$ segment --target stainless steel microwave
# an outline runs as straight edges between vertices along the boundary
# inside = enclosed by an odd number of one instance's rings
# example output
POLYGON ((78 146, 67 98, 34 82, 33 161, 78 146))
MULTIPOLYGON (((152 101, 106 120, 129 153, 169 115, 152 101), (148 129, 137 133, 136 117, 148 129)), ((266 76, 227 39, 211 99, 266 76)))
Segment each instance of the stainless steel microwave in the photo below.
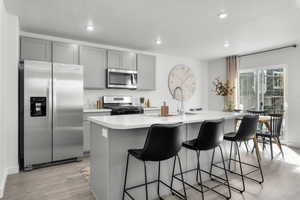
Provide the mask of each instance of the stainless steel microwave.
POLYGON ((107 88, 115 88, 136 89, 137 87, 137 75, 138 75, 137 71, 131 70, 112 69, 107 69, 107 88))

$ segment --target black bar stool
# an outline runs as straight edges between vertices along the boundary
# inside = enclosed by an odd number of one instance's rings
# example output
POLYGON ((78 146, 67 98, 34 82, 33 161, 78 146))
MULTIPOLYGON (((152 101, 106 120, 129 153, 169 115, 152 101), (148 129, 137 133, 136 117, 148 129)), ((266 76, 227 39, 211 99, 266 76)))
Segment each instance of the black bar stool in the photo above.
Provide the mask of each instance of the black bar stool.
MULTIPOLYGON (((231 199, 231 192, 228 179, 222 148, 220 145, 222 143, 224 134, 224 119, 212 121, 206 121, 202 123, 197 139, 190 140, 183 143, 183 147, 187 148, 187 149, 195 151, 197 158, 197 168, 188 170, 183 172, 184 174, 189 172, 196 171, 196 181, 201 188, 201 190, 189 183, 185 182, 185 184, 192 188, 201 193, 203 200, 204 198, 204 193, 210 190, 213 191, 227 199, 231 199), (213 150, 212 163, 214 158, 215 150, 218 146, 222 159, 223 167, 225 175, 225 179, 219 176, 212 174, 212 168, 209 172, 201 169, 200 164, 200 155, 201 151, 213 150), (202 171, 212 177, 213 177, 221 180, 225 182, 218 181, 221 183, 213 187, 208 187, 202 183, 202 171), (215 190, 215 188, 220 186, 225 184, 228 188, 228 196, 225 195, 215 190)), ((181 174, 175 174, 172 178, 174 178, 180 181, 180 180, 177 176, 181 174)), ((175 160, 174 165, 175 167, 175 160)), ((172 188, 172 183, 171 186, 172 188)))
POLYGON ((178 123, 176 124, 168 124, 170 125, 162 124, 158 124, 152 125, 149 129, 148 133, 143 149, 129 149, 128 151, 126 167, 123 195, 122 199, 124 200, 126 194, 130 199, 134 200, 134 198, 130 195, 128 191, 139 187, 145 186, 146 200, 148 200, 148 184, 158 183, 157 188, 157 192, 159 199, 163 199, 160 196, 160 182, 171 190, 172 194, 175 194, 178 198, 187 200, 185 187, 183 179, 182 168, 181 161, 178 154, 182 146, 180 127, 182 126, 182 123, 178 123), (175 190, 167 184, 160 179, 160 162, 169 159, 173 157, 176 161, 176 157, 178 158, 180 171, 184 193, 182 194, 175 190), (145 183, 127 188, 126 187, 129 159, 130 155, 143 162, 144 166, 145 183), (148 183, 147 178, 146 161, 151 161, 158 162, 158 176, 157 180, 152 181, 148 183))
MULTIPOLYGON (((230 187, 242 193, 245 191, 245 183, 244 178, 246 178, 259 183, 260 184, 264 183, 264 179, 262 170, 259 157, 259 152, 256 151, 256 155, 258 164, 258 166, 256 166, 252 164, 246 163, 241 161, 241 159, 238 142, 243 142, 251 140, 253 140, 254 144, 257 145, 256 136, 257 124, 258 120, 258 116, 254 115, 245 115, 242 120, 239 128, 237 132, 235 132, 229 133, 224 136, 224 139, 231 142, 229 161, 228 166, 228 170, 229 172, 240 176, 242 180, 242 189, 240 189, 231 185, 230 187), (231 161, 238 162, 239 164, 240 169, 240 173, 231 170, 231 161), (259 170, 261 176, 261 180, 258 180, 250 177, 247 175, 259 170), (243 169, 242 164, 245 165, 251 166, 252 167, 256 169, 245 174, 243 173, 243 169), (238 161, 234 158, 232 158, 232 146, 234 142, 237 151, 238 161)), ((218 167, 217 163, 212 165, 218 167)))

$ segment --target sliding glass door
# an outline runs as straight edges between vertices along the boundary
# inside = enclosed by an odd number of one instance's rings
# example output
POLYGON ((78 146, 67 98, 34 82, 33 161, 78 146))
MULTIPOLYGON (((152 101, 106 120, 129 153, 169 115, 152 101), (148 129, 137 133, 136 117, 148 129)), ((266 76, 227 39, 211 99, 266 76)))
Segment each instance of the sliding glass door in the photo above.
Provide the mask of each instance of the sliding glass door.
POLYGON ((272 112, 279 112, 284 111, 285 104, 285 100, 284 96, 285 92, 285 69, 281 65, 276 67, 269 67, 256 69, 246 70, 239 70, 239 102, 240 106, 245 110, 249 109, 253 109, 264 110, 272 112))
POLYGON ((247 70, 249 71, 244 71, 239 73, 239 103, 243 109, 248 109, 257 108, 258 96, 257 90, 258 92, 257 76, 257 72, 255 71, 247 70))

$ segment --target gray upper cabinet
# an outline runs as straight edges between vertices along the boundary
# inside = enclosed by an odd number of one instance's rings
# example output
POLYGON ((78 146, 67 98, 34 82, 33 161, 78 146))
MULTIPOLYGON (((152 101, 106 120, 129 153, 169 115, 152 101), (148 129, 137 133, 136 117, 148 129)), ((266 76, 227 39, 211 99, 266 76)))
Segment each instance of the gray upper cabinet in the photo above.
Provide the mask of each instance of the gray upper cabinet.
POLYGON ((108 68, 120 68, 118 69, 122 68, 122 53, 121 51, 113 50, 108 50, 107 53, 107 64, 108 68))
POLYGON ((33 38, 27 37, 21 37, 20 40, 20 59, 23 60, 30 60, 47 61, 51 62, 51 41, 33 38))
POLYGON ((136 70, 136 54, 132 52, 123 51, 113 50, 108 50, 107 57, 108 64, 108 68, 115 68, 127 70, 136 70))
POLYGON ((138 89, 141 90, 155 90, 156 88, 156 58, 155 56, 139 54, 137 55, 137 59, 138 79, 138 89))
POLYGON ((135 70, 137 69, 136 64, 137 60, 136 60, 137 58, 135 53, 131 52, 122 52, 122 65, 124 69, 129 70, 135 70))
POLYGON ((102 89, 106 87, 106 81, 105 83, 106 77, 106 50, 104 49, 91 47, 81 46, 80 47, 79 55, 80 65, 84 66, 84 88, 91 89, 102 89))
POLYGON ((79 64, 78 53, 78 45, 74 44, 65 43, 61 42, 53 42, 52 52, 53 58, 53 62, 61 63, 66 64, 79 64))

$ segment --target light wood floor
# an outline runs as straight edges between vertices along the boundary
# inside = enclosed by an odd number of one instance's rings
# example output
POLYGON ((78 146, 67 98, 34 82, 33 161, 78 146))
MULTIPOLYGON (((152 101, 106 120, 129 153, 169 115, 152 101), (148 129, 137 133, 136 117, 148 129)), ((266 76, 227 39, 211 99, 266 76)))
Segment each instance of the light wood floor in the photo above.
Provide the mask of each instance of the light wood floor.
MULTIPOLYGON (((8 178, 3 200, 94 200, 94 198, 89 190, 88 181, 80 174, 80 170, 89 165, 88 159, 85 159, 81 162, 73 163, 35 170, 31 172, 21 173, 14 175, 10 175, 8 178)), ((295 150, 284 146, 285 155, 285 159, 282 159, 280 154, 276 155, 273 161, 270 161, 269 151, 265 151, 263 154, 263 161, 262 161, 265 178, 265 182, 262 186, 250 181, 246 181, 246 192, 242 195, 232 190, 232 200, 293 200, 300 199, 300 150, 295 150)), ((201 200, 201 195, 192 190, 188 190, 188 199, 193 200, 201 200)), ((209 192, 205 194, 205 200, 211 200, 222 199, 221 197, 213 193, 209 192)), ((253 158, 252 154, 243 153, 243 159, 252 160, 253 158)), ((236 177, 231 177, 232 183, 238 184, 238 181, 236 177)), ((280 151, 274 145, 275 153, 280 151)), ((165 198, 170 200, 177 199, 173 197, 165 198)))

